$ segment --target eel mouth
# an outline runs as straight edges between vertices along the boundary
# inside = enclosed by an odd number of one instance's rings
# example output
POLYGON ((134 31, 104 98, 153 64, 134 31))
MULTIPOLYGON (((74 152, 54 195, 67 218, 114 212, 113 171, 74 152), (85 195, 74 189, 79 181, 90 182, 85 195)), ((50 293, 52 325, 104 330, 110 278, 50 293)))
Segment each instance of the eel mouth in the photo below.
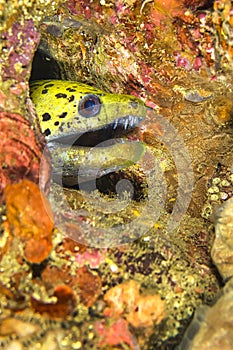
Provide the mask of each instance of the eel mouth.
POLYGON ((124 135, 130 132, 138 126, 146 117, 140 117, 132 115, 121 117, 116 119, 112 122, 103 126, 102 128, 92 129, 82 133, 78 132, 74 134, 74 133, 67 136, 62 136, 53 141, 55 141, 62 144, 66 144, 80 146, 94 147, 100 143, 111 139, 114 144, 114 139, 124 135))

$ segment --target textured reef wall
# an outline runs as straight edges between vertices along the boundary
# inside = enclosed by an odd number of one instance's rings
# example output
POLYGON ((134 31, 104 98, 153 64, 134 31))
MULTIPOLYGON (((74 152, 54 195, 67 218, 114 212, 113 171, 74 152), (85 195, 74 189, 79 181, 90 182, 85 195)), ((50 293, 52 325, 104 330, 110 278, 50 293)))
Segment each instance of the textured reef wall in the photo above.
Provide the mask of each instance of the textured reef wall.
MULTIPOLYGON (((1 243, 0 247, 1 271, 0 294, 0 347, 4 349, 109 349, 159 350, 172 349, 180 343, 186 328, 198 306, 212 302, 226 279, 231 277, 232 247, 231 241, 232 217, 227 211, 231 204, 233 176, 232 172, 233 60, 232 40, 233 8, 230 0, 165 0, 69 1, 63 2, 44 0, 2 1, 0 3, 1 58, 0 97, 0 159, 1 243), (29 79, 63 79, 84 82, 109 92, 130 94, 141 98, 149 108, 145 122, 127 138, 143 141, 148 151, 141 164, 144 174, 137 165, 113 174, 106 181, 110 188, 118 179, 132 180, 140 194, 127 208, 120 211, 111 197, 105 196, 105 205, 99 206, 99 198, 89 192, 84 197, 75 189, 64 189, 65 197, 57 184, 49 185, 50 171, 50 158, 29 93, 29 79), (108 237, 108 246, 98 248, 97 242, 106 228, 113 230, 121 224, 123 237, 129 244, 116 245, 113 236, 108 237), (160 178, 166 188, 165 199, 158 219, 153 221, 150 216, 161 203, 160 192, 160 178), (79 213, 71 221, 66 202, 79 213), (163 175, 153 172, 154 159, 159 163, 163 175), (168 222, 177 223, 172 232, 168 230, 168 222), (94 243, 90 248, 85 239, 90 236, 94 243), (221 278, 211 260, 211 248, 213 260, 221 274, 221 278), (147 194, 151 201, 140 198, 147 194), (50 190, 50 205, 46 198, 50 190), (216 223, 216 239, 213 247, 216 223)), ((210 325, 213 314, 219 318, 219 330, 226 321, 222 316, 232 292, 232 282, 224 288, 224 297, 213 307, 196 314, 193 327, 183 339, 182 349, 206 348, 211 348, 213 335, 207 327, 192 343, 195 325, 201 326, 204 319, 210 325)), ((225 339, 230 344, 231 330, 226 328, 225 339)))

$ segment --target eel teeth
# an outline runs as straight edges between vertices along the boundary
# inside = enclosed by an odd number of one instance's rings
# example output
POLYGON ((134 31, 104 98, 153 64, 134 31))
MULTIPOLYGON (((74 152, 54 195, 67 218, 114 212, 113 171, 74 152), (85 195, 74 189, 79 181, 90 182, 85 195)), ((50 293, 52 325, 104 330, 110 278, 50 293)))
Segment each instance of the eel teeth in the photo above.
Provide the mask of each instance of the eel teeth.
POLYGON ((123 117, 115 120, 112 126, 113 130, 115 130, 119 127, 125 130, 132 129, 138 125, 143 119, 143 118, 135 116, 129 115, 130 116, 123 117))

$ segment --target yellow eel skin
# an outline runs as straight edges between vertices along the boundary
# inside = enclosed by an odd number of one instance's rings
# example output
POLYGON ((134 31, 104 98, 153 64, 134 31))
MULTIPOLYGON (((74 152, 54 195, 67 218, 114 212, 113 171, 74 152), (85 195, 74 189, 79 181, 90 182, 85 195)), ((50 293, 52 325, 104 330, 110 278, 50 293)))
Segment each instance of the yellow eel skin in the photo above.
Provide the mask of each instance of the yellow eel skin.
POLYGON ((121 94, 115 94, 107 93, 88 85, 79 82, 58 80, 41 80, 30 83, 30 92, 31 98, 35 106, 41 129, 46 139, 48 147, 51 153, 53 173, 57 176, 63 175, 63 182, 69 185, 74 185, 78 180, 78 172, 81 166, 82 171, 79 177, 101 176, 106 174, 129 166, 139 161, 145 152, 145 147, 144 143, 135 141, 129 142, 118 138, 139 125, 146 115, 146 108, 143 101, 133 96, 121 94), (112 142, 107 141, 108 145, 100 144, 106 139, 112 139, 112 142), (113 141, 117 137, 117 142, 113 141))

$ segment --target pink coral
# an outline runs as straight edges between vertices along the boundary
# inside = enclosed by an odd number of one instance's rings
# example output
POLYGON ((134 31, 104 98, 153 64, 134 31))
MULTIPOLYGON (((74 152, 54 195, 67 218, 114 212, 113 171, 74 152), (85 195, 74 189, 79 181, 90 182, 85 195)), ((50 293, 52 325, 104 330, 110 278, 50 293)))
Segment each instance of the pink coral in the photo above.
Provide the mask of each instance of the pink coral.
POLYGON ((178 53, 175 54, 176 62, 177 67, 182 67, 186 69, 187 71, 190 70, 191 66, 190 61, 186 58, 181 56, 180 53, 176 52, 178 53))
POLYGON ((128 344, 132 350, 139 350, 139 347, 134 336, 133 336, 129 330, 127 321, 121 318, 117 318, 111 325, 107 325, 102 321, 96 322, 94 328, 96 332, 100 337, 101 339, 98 346, 113 345, 128 344))
POLYGON ((2 78, 5 80, 12 78, 16 79, 18 81, 23 81, 25 77, 29 72, 30 67, 32 58, 36 47, 39 40, 39 34, 36 29, 32 20, 28 20, 21 24, 17 22, 13 23, 11 28, 6 32, 4 36, 6 49, 7 49, 7 60, 4 65, 2 78))
POLYGON ((99 267, 104 261, 105 263, 106 252, 100 252, 100 250, 94 249, 89 249, 84 252, 76 255, 76 261, 78 266, 82 267, 86 264, 87 264, 92 268, 94 269, 99 267))

